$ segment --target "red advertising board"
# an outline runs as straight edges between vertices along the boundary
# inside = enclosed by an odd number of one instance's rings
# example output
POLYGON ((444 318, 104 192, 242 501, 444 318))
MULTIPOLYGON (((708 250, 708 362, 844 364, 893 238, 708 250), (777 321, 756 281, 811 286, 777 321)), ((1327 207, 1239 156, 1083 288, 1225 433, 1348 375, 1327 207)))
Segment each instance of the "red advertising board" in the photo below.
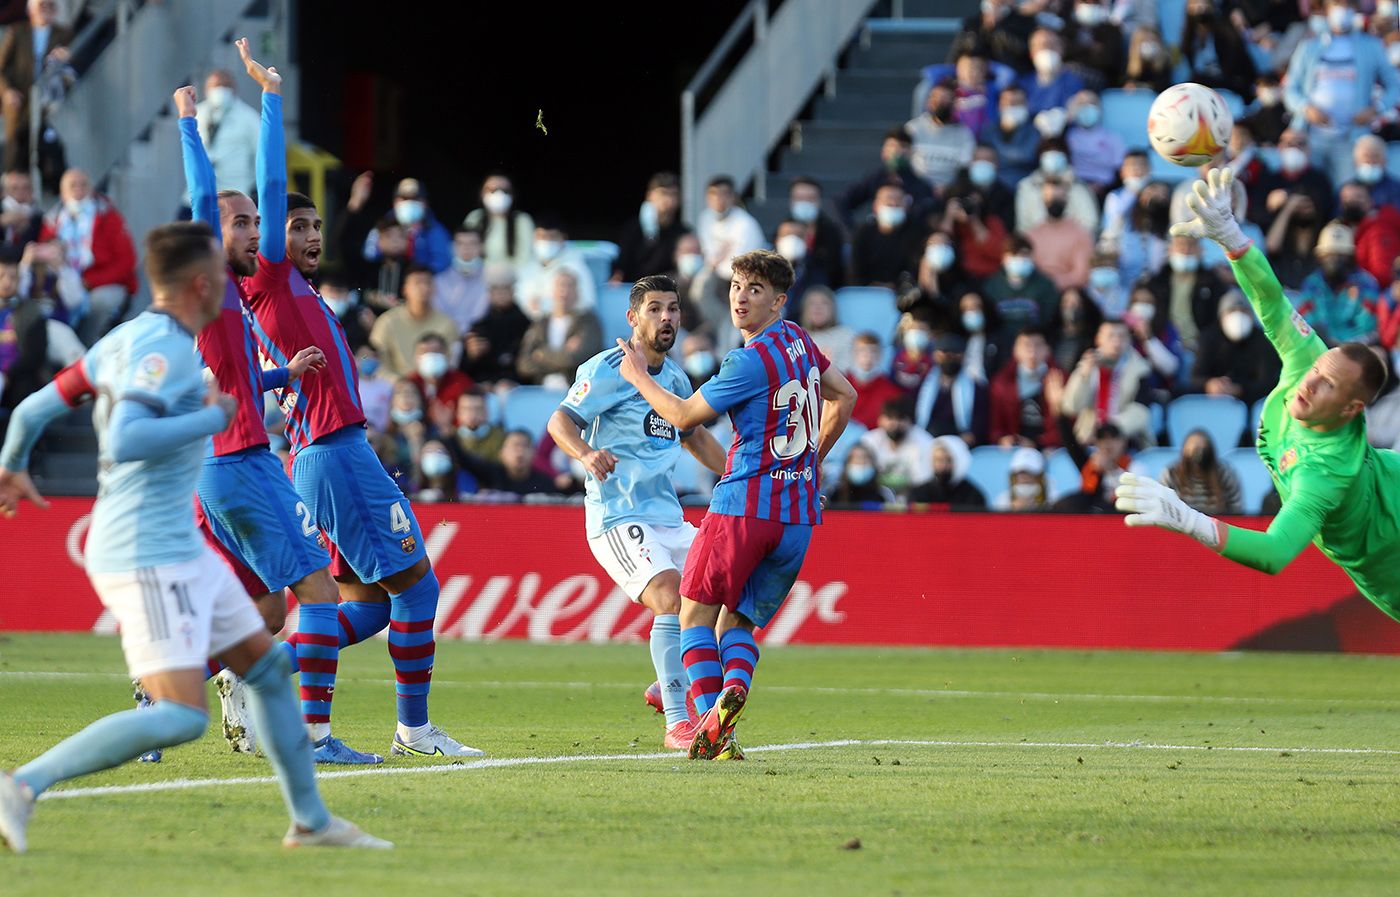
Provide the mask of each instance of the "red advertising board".
MULTIPOLYGON (((1191 650, 1250 648, 1337 650, 1400 653, 1400 628, 1358 596, 1347 578, 1312 548, 1275 578, 1229 563, 1184 538, 1159 531, 1127 530, 1117 517, 830 512, 816 534, 797 586, 762 638, 769 643, 955 646, 1033 646, 1191 650)), ((472 639, 524 638, 539 641, 604 641, 644 639, 650 616, 619 593, 592 557, 583 538, 583 511, 575 506, 426 505, 416 508, 442 588, 437 624, 441 637, 472 639)), ((0 521, 0 567, 7 575, 0 607, 0 631, 111 631, 80 564, 91 501, 59 498, 47 512, 27 507, 17 520, 0 521)))

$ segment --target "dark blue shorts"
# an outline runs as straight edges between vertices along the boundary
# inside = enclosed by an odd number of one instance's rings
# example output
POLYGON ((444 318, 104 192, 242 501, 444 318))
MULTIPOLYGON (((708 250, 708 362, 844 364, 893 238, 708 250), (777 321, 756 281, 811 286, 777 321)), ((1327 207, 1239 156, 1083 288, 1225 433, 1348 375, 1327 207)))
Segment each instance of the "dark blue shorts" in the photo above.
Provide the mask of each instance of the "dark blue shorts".
POLYGON ((268 450, 260 448, 221 457, 205 459, 198 484, 198 495, 203 521, 237 571, 240 563, 265 585, 264 591, 277 592, 328 565, 329 555, 319 543, 319 530, 309 509, 292 486, 279 459, 268 450))
POLYGON ((296 454, 292 466, 292 483, 310 510, 312 521, 332 540, 341 558, 362 582, 372 583, 401 572, 426 557, 423 535, 408 499, 384 469, 360 427, 348 427, 321 438, 296 454))

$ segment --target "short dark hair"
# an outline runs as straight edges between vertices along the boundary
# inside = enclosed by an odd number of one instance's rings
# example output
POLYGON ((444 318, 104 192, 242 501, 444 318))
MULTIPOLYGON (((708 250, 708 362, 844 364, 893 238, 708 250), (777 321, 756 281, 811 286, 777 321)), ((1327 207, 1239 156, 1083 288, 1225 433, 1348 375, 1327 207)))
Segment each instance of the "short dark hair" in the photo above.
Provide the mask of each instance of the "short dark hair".
POLYGON ((854 336, 853 343, 870 344, 879 346, 884 344, 885 341, 880 338, 878 334, 872 331, 861 331, 854 336))
POLYGON ((440 334, 435 332, 427 332, 420 336, 415 342, 415 346, 430 343, 436 343, 440 344, 445 348, 447 344, 447 340, 440 334))
POLYGON ((789 184, 789 190, 795 187, 803 185, 814 187, 820 194, 822 191, 821 184, 813 177, 805 175, 798 175, 791 180, 789 184))
POLYGON ((1377 354, 1364 344, 1356 342, 1346 342, 1337 347, 1344 356, 1355 363, 1361 368, 1360 391, 1359 397, 1368 405, 1375 400, 1386 383, 1388 376, 1387 366, 1377 354))
POLYGON ((712 188, 721 187, 726 187, 733 191, 736 189, 734 180, 730 175, 720 174, 710 178, 706 186, 707 190, 712 188))
POLYGON ((900 125, 888 130, 884 136, 883 140, 895 140, 905 145, 912 145, 912 138, 905 126, 900 125))
POLYGON ((875 187, 875 193, 878 195, 879 190, 887 188, 898 189, 902 194, 907 192, 903 181, 895 174, 881 180, 875 187))
POLYGON ((773 288, 778 294, 784 294, 790 289, 795 279, 795 273, 790 262, 779 254, 770 250, 758 249, 734 257, 730 263, 734 274, 763 281, 773 288))
POLYGON ((523 436, 529 444, 534 445, 536 441, 533 434, 528 430, 521 428, 517 428, 508 431, 505 435, 503 439, 502 445, 504 445, 504 441, 516 436, 523 436))
POLYGON ((304 194, 297 192, 289 192, 287 195, 287 215, 289 216, 298 210, 310 208, 313 212, 317 211, 315 205, 309 197, 304 194))
POLYGON ((881 415, 903 420, 912 420, 914 415, 913 403, 910 399, 902 397, 889 399, 882 404, 880 411, 881 415))
POLYGON ((1105 421, 1097 426, 1094 432, 1094 440, 1112 438, 1124 438, 1124 435, 1119 426, 1111 421, 1105 421))
POLYGON ((1033 251, 1033 246, 1024 233, 1017 231, 1008 236, 1005 243, 1005 253, 1018 254, 1025 251, 1033 251))
POLYGON ((1126 152, 1124 156, 1125 160, 1129 158, 1140 158, 1146 160, 1149 158, 1147 149, 1140 147, 1133 147, 1126 152))
POLYGON ((675 172, 665 171, 653 174, 649 180, 647 186, 647 192, 657 189, 679 189, 679 180, 675 172))
POLYGON ((1049 342, 1049 337, 1046 329, 1038 325, 1028 325, 1020 329, 1016 335, 1017 338, 1024 337, 1031 338, 1038 337, 1049 342))
POLYGON ((454 231, 454 236, 466 234, 474 234, 480 239, 484 240, 484 235, 481 229, 476 227, 471 227, 461 223, 454 231))
POLYGON ((648 292, 667 292, 679 295, 678 288, 673 278, 665 275, 651 275, 639 279, 633 285, 629 294, 629 309, 636 312, 644 301, 648 292))
POLYGON ((215 252, 213 244, 215 233, 207 223, 196 221, 170 223, 154 228, 147 233, 144 242, 145 257, 144 264, 147 278, 155 288, 171 288, 194 265, 208 260, 215 252))
POLYGON ((403 281, 406 281, 414 275, 421 274, 427 275, 430 279, 434 277, 434 271, 428 266, 424 264, 414 262, 406 266, 403 275, 403 281))

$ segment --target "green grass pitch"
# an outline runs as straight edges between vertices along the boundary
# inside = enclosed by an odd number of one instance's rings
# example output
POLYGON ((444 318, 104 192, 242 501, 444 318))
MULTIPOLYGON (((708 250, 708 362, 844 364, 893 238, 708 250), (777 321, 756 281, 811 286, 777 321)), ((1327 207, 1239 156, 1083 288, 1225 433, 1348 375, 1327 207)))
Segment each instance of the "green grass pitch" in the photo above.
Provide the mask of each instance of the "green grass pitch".
MULTIPOLYGON (((433 721, 487 753, 493 762, 425 772, 422 761, 389 761, 381 772, 323 779, 332 810, 399 844, 391 854, 281 850, 277 843, 287 824, 275 786, 265 782, 210 784, 209 780, 266 777, 266 761, 231 754, 214 732, 153 766, 134 764, 59 787, 36 811, 25 857, 0 852, 0 895, 210 895, 637 895, 1210 894, 1395 894, 1400 887, 1400 660, 1374 657, 781 648, 766 652, 739 734, 750 755, 745 763, 695 763, 660 752, 661 722, 641 702, 652 675, 645 645, 439 644, 433 695, 433 721), (169 784, 189 779, 193 786, 60 797, 63 789, 169 784)), ((105 637, 25 635, 0 638, 0 767, 25 760, 100 715, 130 706, 118 643, 105 637)), ((387 751, 393 724, 392 671, 383 643, 345 651, 336 696, 336 732, 357 748, 387 751)))

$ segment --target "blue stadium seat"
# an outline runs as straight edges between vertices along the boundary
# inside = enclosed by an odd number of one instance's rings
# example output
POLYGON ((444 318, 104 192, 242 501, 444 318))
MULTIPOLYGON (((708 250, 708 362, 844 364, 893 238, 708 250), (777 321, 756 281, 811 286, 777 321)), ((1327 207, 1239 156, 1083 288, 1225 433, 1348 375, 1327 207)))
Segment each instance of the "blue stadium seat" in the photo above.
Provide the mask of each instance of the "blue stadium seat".
POLYGON ((1145 475, 1158 479, 1165 468, 1179 459, 1180 455, 1180 449, 1173 447, 1153 447, 1132 456, 1132 466, 1145 475))
POLYGON ((598 290, 596 312, 600 320, 603 333, 604 346, 614 346, 614 339, 621 338, 626 339, 631 337, 631 328, 627 321, 626 317, 630 302, 630 291, 633 284, 622 284, 614 285, 604 284, 598 290))
POLYGON ((1180 40, 1183 32, 1186 14, 1186 0, 1159 0, 1158 7, 1159 30, 1165 43, 1174 48, 1179 47, 1180 40))
POLYGON ((506 396, 504 408, 504 427, 508 430, 522 429, 530 432, 537 441, 544 432, 549 418, 558 407, 566 395, 564 391, 526 385, 517 387, 506 396))
POLYGON ((1262 398, 1253 403, 1250 409, 1250 428, 1248 432, 1248 436, 1252 441, 1257 435, 1266 398, 1262 398))
POLYGON ((891 342, 901 314, 896 307, 896 297, 894 291, 885 287, 863 286, 843 287, 836 292, 837 321, 857 332, 873 331, 887 344, 891 342))
POLYGON ((1280 166, 1279 149, 1276 147, 1257 147, 1256 152, 1257 156, 1266 169, 1272 172, 1277 172, 1280 166))
POLYGON ((1239 448, 1223 454, 1222 459, 1231 466, 1236 473, 1240 482, 1243 508, 1246 514, 1259 514, 1264 500, 1275 488, 1267 467, 1260 458, 1256 450, 1251 448, 1239 448))
POLYGON ((822 466, 822 475, 826 481, 834 483, 839 478, 846 459, 850 451, 860 440, 863 435, 868 431, 866 427, 857 421, 851 420, 841 436, 832 447, 822 466))
POLYGON ((1053 501, 1080 491, 1082 478, 1081 472, 1075 465, 1068 451, 1061 447, 1048 454, 1046 467, 1048 498, 1053 501))
MULTIPOLYGON (((1128 148, 1147 146, 1146 124, 1150 107, 1156 96, 1151 90, 1128 90, 1113 88, 1102 91, 1101 100, 1104 125, 1123 139, 1128 148)), ((1171 165, 1163 160, 1164 165, 1171 165)))
POLYGON ((1245 108, 1245 103, 1242 97, 1238 94, 1230 90, 1217 87, 1216 91, 1226 103, 1227 107, 1231 114, 1232 118, 1237 120, 1243 117, 1245 108))
POLYGON ((1180 446, 1191 431, 1198 428, 1206 430, 1210 434, 1218 454, 1222 454, 1238 446, 1247 424, 1248 408, 1241 400, 1226 396, 1187 395, 1176 399, 1168 406, 1166 424, 1169 442, 1180 446))
POLYGON ((595 285, 602 287, 611 277, 613 264, 620 252, 620 247, 615 243, 608 241, 571 241, 567 243, 568 247, 580 253, 594 278, 595 285))
POLYGON ((490 391, 486 393, 487 416, 489 421, 494 424, 501 424, 503 419, 503 405, 498 393, 490 391))
POLYGON ((971 450, 971 465, 966 479, 977 487, 989 500, 1007 491, 1009 480, 1009 468, 1014 449, 995 446, 978 446, 971 450))
POLYGON ((1400 142, 1394 141, 1386 143, 1386 166, 1387 172, 1393 176, 1400 173, 1400 142))

